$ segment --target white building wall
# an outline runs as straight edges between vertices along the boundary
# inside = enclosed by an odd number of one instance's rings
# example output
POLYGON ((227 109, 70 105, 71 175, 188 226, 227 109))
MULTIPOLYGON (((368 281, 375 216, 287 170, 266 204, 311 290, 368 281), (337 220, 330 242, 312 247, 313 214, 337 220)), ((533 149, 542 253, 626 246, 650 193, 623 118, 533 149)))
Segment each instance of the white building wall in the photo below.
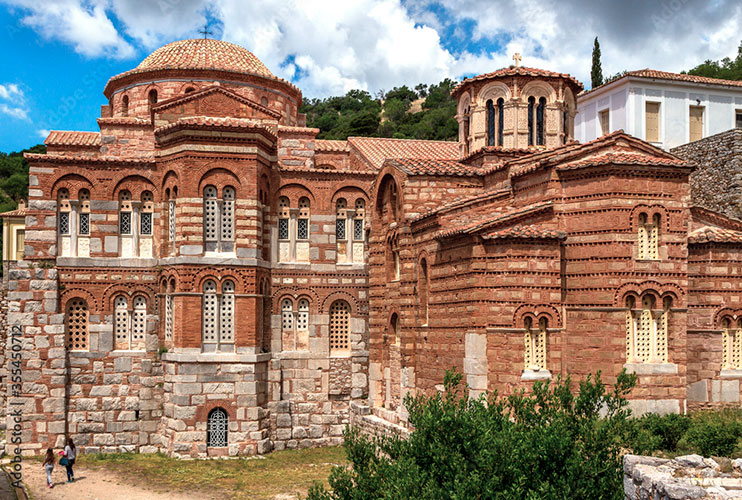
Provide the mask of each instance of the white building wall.
POLYGON ((642 139, 646 139, 645 122, 645 102, 651 101, 660 103, 660 125, 658 146, 669 149, 689 142, 690 134, 689 116, 690 106, 704 106, 703 131, 703 138, 735 127, 735 112, 742 110, 742 89, 727 89, 683 82, 654 82, 638 79, 624 79, 583 97, 578 97, 577 104, 579 125, 575 129, 575 138, 581 142, 591 141, 602 135, 598 116, 600 111, 609 109, 610 132, 622 129, 626 132, 642 139))

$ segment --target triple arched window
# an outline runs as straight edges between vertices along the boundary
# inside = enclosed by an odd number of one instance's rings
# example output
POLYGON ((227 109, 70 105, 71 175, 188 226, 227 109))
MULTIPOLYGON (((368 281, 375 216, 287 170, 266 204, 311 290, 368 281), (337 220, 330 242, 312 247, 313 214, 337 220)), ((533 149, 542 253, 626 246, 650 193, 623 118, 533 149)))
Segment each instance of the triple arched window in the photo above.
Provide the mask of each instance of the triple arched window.
POLYGON ((547 357, 547 343, 548 319, 544 317, 539 318, 536 326, 532 318, 527 316, 524 320, 524 370, 536 372, 548 369, 546 365, 547 357))
POLYGON ((144 350, 147 319, 147 302, 145 297, 140 295, 135 296, 131 303, 125 295, 120 295, 114 298, 114 348, 117 350, 144 350))
POLYGON ((232 186, 223 187, 220 199, 217 188, 211 184, 204 188, 203 194, 204 208, 204 243, 206 252, 221 252, 230 253, 235 251, 234 243, 235 235, 235 207, 236 191, 232 186))
POLYGON ((290 298, 284 298, 281 302, 282 349, 290 351, 297 350, 309 350, 309 344, 310 304, 308 298, 300 298, 295 302, 290 298))
POLYGON ((121 190, 118 196, 119 255, 126 258, 135 257, 151 258, 153 254, 153 228, 154 198, 151 191, 142 191, 139 203, 133 201, 131 193, 127 190, 121 190))
POLYGON ((203 283, 202 308, 202 351, 207 352, 214 352, 219 351, 234 352, 235 299, 235 283, 230 280, 224 280, 219 290, 216 280, 208 279, 203 283))
POLYGON ((724 318, 722 322, 722 340, 723 352, 722 369, 729 370, 742 370, 742 318, 735 320, 731 318, 724 318))
POLYGON ((646 293, 639 298, 630 295, 625 298, 626 312, 626 355, 627 363, 668 363, 668 340, 670 312, 672 305, 672 298, 668 296, 661 299, 651 293, 646 293))
POLYGON ((656 213, 649 219, 648 213, 640 213, 638 219, 637 252, 637 259, 644 260, 659 259, 659 235, 661 216, 656 213))
POLYGON ((546 98, 541 96, 538 100, 538 102, 534 96, 530 96, 528 99, 528 142, 529 146, 541 146, 545 145, 545 126, 546 98))
POLYGON ((491 98, 486 103, 487 125, 487 146, 503 146, 503 135, 504 125, 503 121, 504 117, 504 98, 499 98, 495 104, 491 98))

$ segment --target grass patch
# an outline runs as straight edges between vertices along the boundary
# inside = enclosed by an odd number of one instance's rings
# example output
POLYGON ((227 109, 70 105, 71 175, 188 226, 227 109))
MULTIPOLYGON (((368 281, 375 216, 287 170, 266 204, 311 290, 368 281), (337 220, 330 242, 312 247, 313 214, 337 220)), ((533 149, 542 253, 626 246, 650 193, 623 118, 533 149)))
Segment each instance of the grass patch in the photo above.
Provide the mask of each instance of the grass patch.
POLYGON ((325 484, 332 466, 347 464, 343 447, 324 447, 274 452, 258 458, 195 460, 182 460, 170 458, 163 454, 102 454, 80 455, 78 462, 81 466, 112 471, 123 481, 139 485, 145 484, 154 485, 161 490, 186 492, 207 491, 212 496, 235 500, 270 499, 280 494, 305 494, 314 481, 325 484))

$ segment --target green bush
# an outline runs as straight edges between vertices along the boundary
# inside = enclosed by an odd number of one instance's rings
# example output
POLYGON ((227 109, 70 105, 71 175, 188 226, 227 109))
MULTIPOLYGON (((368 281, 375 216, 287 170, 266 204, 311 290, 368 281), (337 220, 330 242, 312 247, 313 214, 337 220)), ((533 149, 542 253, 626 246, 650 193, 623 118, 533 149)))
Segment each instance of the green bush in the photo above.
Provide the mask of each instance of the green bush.
POLYGON ((742 434, 742 411, 735 409, 726 409, 722 410, 698 412, 692 415, 690 427, 685 435, 684 440, 694 451, 704 456, 729 456, 736 450, 738 440, 742 434))
POLYGON ((573 393, 569 379, 535 383, 531 394, 520 393, 501 399, 494 392, 475 400, 462 397, 461 375, 448 373, 444 381, 445 393, 431 397, 406 397, 405 402, 414 430, 407 440, 394 437, 372 439, 361 434, 355 429, 345 430, 345 447, 351 467, 334 467, 329 479, 330 491, 317 484, 309 492, 309 500, 432 499, 467 499, 524 500, 577 498, 587 500, 623 499, 621 451, 623 434, 629 414, 625 397, 636 382, 636 377, 623 372, 611 392, 607 393, 599 374, 580 383, 577 393, 573 393))
POLYGON ((637 454, 647 454, 659 450, 674 452, 678 449, 678 444, 691 425, 691 419, 685 415, 674 414, 660 415, 651 413, 634 420, 633 425, 634 433, 630 442, 633 452, 637 454))

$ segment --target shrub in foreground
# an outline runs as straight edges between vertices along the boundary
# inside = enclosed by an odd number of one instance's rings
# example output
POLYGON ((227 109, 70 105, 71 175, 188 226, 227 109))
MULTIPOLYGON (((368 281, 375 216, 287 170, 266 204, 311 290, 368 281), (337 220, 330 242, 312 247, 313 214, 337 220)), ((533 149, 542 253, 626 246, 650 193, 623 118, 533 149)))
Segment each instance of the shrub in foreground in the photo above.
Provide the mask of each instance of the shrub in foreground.
POLYGON ((424 499, 486 499, 505 500, 570 499, 599 500, 622 499, 622 463, 619 455, 629 413, 625 397, 636 382, 636 377, 622 372, 611 392, 607 392, 598 374, 580 383, 577 393, 573 393, 569 377, 545 383, 537 382, 529 395, 521 392, 504 399, 492 393, 475 400, 462 396, 461 374, 448 373, 444 382, 444 395, 409 397, 404 400, 414 429, 408 440, 392 437, 370 439, 352 428, 345 431, 345 446, 351 466, 334 468, 329 478, 330 490, 316 484, 309 492, 309 500, 424 499))
POLYGON ((704 456, 730 456, 735 450, 739 439, 742 434, 742 411, 735 409, 725 409, 717 411, 703 411, 695 413, 691 416, 691 424, 684 438, 685 443, 698 453, 704 456))

